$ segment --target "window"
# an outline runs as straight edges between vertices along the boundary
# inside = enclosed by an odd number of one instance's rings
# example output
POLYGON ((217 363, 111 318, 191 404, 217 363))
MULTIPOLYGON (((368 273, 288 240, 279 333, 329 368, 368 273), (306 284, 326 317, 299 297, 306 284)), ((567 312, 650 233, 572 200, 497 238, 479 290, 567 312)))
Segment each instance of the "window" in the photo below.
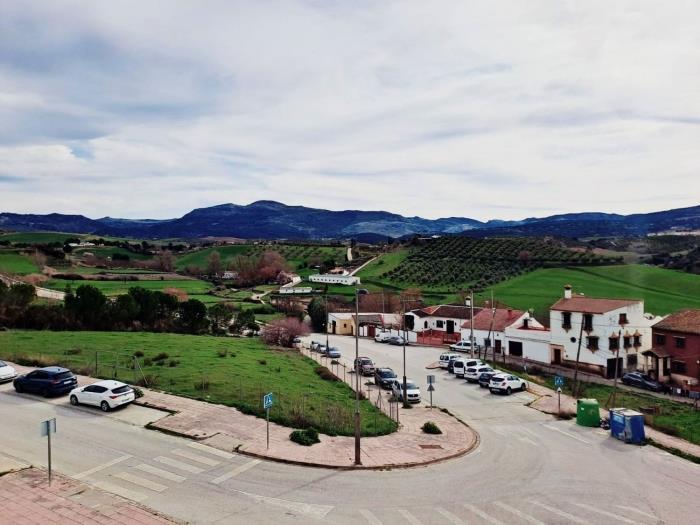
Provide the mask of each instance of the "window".
POLYGON ((637 354, 631 354, 627 356, 627 363, 628 367, 636 367, 638 363, 637 356, 637 354))
POLYGON ((623 339, 623 345, 625 349, 631 348, 631 337, 629 336, 624 336, 623 339))
POLYGON ((513 356, 520 356, 520 358, 523 354, 523 347, 522 342, 518 342, 510 341, 509 340, 508 345, 509 354, 513 356))
POLYGON ((609 349, 612 350, 619 350, 619 338, 617 337, 610 337, 609 340, 609 349))
POLYGON ((569 312, 563 312, 562 315, 562 328, 565 329, 570 329, 571 327, 571 313, 569 312))
POLYGON ((663 334, 655 334, 655 343, 658 345, 665 345, 666 343, 666 336, 663 334))
POLYGON ((634 347, 640 347, 641 345, 641 335, 635 335, 633 338, 633 343, 634 347))
POLYGON ((687 371, 686 363, 683 361, 672 361, 671 366, 671 371, 672 373, 681 374, 685 374, 687 371))
POLYGON ((685 348, 685 338, 681 337, 674 337, 675 343, 675 347, 678 348, 685 348))
POLYGON ((623 325, 628 324, 627 314, 625 313, 620 313, 619 316, 619 323, 617 324, 623 325))
POLYGON ((593 331, 593 318, 592 314, 583 314, 583 327, 584 331, 590 332, 593 331))
POLYGON ((427 329, 428 327, 428 321, 426 321, 428 320, 424 321, 424 328, 427 329))
POLYGON ((491 346, 490 338, 485 338, 484 340, 484 344, 485 348, 490 348, 491 346))
POLYGON ((598 350, 599 348, 599 338, 596 336, 591 336, 587 337, 587 348, 591 350, 598 350))

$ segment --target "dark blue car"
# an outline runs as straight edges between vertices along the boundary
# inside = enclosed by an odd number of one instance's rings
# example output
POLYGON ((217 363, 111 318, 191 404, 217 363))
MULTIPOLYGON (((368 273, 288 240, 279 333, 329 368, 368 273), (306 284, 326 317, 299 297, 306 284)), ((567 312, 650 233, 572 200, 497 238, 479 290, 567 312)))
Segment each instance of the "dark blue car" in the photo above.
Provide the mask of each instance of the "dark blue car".
POLYGON ((65 368, 55 366, 53 367, 47 367, 35 370, 27 374, 18 376, 13 383, 15 390, 19 393, 25 392, 30 393, 37 393, 47 397, 54 395, 59 395, 67 393, 77 386, 77 379, 71 371, 65 368))

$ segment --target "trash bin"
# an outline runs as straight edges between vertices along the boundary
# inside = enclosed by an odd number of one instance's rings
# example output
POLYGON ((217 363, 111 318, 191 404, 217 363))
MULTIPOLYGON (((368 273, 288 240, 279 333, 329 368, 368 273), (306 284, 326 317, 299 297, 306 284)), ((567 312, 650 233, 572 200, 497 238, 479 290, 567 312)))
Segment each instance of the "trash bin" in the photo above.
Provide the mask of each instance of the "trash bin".
POLYGON ((592 427, 596 427, 600 426, 600 419, 599 404, 596 399, 579 399, 577 402, 577 424, 583 426, 592 427))
POLYGON ((644 416, 642 413, 632 410, 624 408, 615 408, 610 410, 610 424, 611 436, 626 442, 634 444, 641 444, 645 442, 644 416))

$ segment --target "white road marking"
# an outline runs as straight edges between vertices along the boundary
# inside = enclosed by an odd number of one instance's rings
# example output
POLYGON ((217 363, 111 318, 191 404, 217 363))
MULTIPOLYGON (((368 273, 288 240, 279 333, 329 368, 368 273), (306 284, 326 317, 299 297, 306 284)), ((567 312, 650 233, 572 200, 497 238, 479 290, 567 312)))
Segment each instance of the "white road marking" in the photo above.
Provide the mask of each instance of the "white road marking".
POLYGON ((536 442, 524 436, 517 436, 517 439, 522 442, 525 442, 529 444, 534 446, 538 446, 536 442))
POLYGON ((480 517, 484 520, 494 525, 506 525, 498 519, 492 517, 479 509, 473 505, 469 504, 462 504, 466 509, 480 517))
POLYGON ((212 480, 211 483, 215 484, 219 484, 248 470, 254 467, 261 462, 261 460, 255 459, 237 467, 230 471, 212 480))
POLYGON ((500 430, 499 431, 496 427, 492 427, 489 429, 498 435, 504 437, 506 437, 506 433, 504 431, 500 430))
POLYGON ((195 454, 185 450, 177 449, 172 451, 171 453, 185 458, 211 467, 219 465, 222 462, 215 460, 196 454, 195 454))
POLYGON ((383 525, 381 521, 369 510, 367 509, 358 509, 358 510, 370 525, 383 525))
POLYGON ((134 468, 165 479, 179 483, 185 481, 185 477, 172 473, 166 470, 161 469, 147 464, 138 464, 134 468))
POLYGON ((235 457, 235 455, 231 453, 200 443, 196 442, 187 443, 189 447, 223 458, 227 459, 231 459, 235 457))
POLYGON ((635 524, 636 522, 625 517, 603 510, 599 509, 593 506, 582 503, 575 502, 574 504, 580 507, 588 510, 592 512, 597 513, 612 519, 626 523, 631 524, 635 524))
POLYGON ((649 518, 653 520, 658 520, 658 518, 653 515, 632 507, 621 505, 616 505, 617 507, 627 511, 636 513, 642 516, 649 518))
POLYGON ((125 455, 120 457, 93 468, 72 476, 75 479, 82 479, 102 470, 106 469, 112 466, 131 458, 134 456, 129 455, 125 455))
POLYGON ((407 510, 405 509, 397 509, 397 512, 402 515, 402 516, 406 521, 412 525, 422 525, 422 522, 419 520, 412 514, 407 510))
POLYGON ((536 438, 540 438, 539 437, 536 433, 529 429, 523 426, 517 429, 525 432, 536 438))
POLYGON ((204 472, 204 469, 187 464, 167 457, 160 456, 155 458, 154 457, 154 461, 165 464, 172 467, 185 471, 196 474, 204 472))
POLYGON ((116 494, 130 500, 138 502, 142 502, 148 498, 147 495, 139 492, 127 489, 115 484, 103 481, 98 481, 92 484, 105 491, 116 494))
POLYGON ((525 513, 516 508, 501 502, 494 502, 494 506, 495 505, 501 508, 518 516, 521 520, 525 521, 534 525, 545 525, 544 523, 525 513))
POLYGON ((131 474, 127 472, 121 472, 111 476, 145 488, 152 490, 156 492, 161 492, 165 491, 168 487, 159 483, 154 482, 150 480, 131 474))
POLYGON ((233 489, 229 489, 230 491, 247 496, 257 501, 284 508, 296 512, 306 514, 319 519, 323 519, 334 507, 329 505, 324 505, 312 504, 287 500, 255 494, 233 489))
POLYGON ((559 429, 555 427, 550 425, 544 424, 543 426, 547 428, 558 432, 571 438, 591 446, 591 442, 587 441, 572 434, 559 429))
POLYGON ((455 525, 463 525, 464 523, 460 518, 448 511, 444 509, 440 508, 436 508, 435 510, 449 521, 455 525))
POLYGON ((572 522, 578 523, 584 525, 591 525, 588 521, 577 517, 571 514, 550 506, 536 501, 532 501, 532 504, 536 505, 550 512, 566 519, 572 522))

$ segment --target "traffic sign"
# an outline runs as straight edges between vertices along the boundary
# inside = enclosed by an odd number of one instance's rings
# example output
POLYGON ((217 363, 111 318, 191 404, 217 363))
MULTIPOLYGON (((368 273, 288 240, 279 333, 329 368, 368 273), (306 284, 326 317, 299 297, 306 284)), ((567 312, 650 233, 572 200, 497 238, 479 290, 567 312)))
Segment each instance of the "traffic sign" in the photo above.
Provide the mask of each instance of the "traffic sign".
POLYGON ((429 383, 428 390, 429 392, 433 392, 435 389, 432 383, 430 385, 429 383))
POLYGON ((557 374, 554 379, 554 386, 556 387, 560 387, 564 386, 564 377, 562 376, 558 376, 557 374))
POLYGON ((427 375, 427 382, 430 386, 431 385, 435 383, 435 375, 427 375))
POLYGON ((53 418, 48 420, 42 421, 40 427, 41 433, 41 437, 45 437, 49 435, 49 433, 56 433, 56 420, 57 419, 53 418))
POLYGON ((268 393, 264 395, 263 400, 264 409, 268 409, 272 407, 273 403, 273 393, 268 393))

